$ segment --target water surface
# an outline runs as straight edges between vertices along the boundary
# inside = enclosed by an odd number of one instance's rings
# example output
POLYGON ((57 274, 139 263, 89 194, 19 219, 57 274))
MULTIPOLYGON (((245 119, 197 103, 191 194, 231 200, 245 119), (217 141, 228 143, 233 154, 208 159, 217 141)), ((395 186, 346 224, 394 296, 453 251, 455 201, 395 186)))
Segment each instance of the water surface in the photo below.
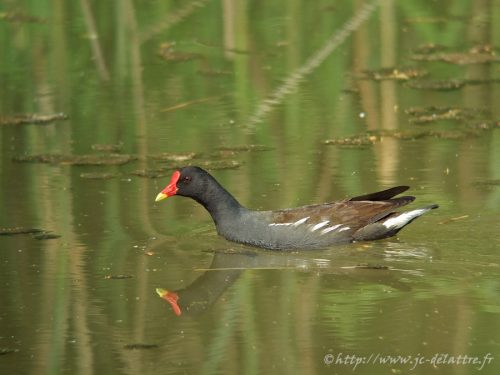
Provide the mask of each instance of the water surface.
POLYGON ((385 373, 494 374, 500 367, 500 233, 499 38, 499 7, 496 1, 335 1, 196 1, 192 2, 154 1, 91 2, 84 0, 70 4, 66 1, 6 3, 1 10, 0 115, 4 124, 15 115, 67 115, 69 119, 40 124, 5 124, 0 126, 0 228, 38 228, 61 237, 41 240, 30 234, 0 236, 0 373, 136 374, 385 373), (341 199, 407 183, 418 200, 412 206, 438 203, 441 207, 416 221, 394 238, 315 251, 280 253, 237 246, 217 237, 209 215, 191 200, 175 197, 155 205, 154 197, 167 184, 173 168, 185 164, 203 164, 248 208, 274 209, 341 199), (123 165, 72 165, 72 158, 56 163, 19 162, 14 159, 37 155, 102 155, 105 163, 112 152, 137 158, 123 165), (156 287, 178 292, 180 316, 156 292, 156 287), (409 81, 393 77, 409 67, 419 73, 409 81), (347 145, 324 144, 326 140, 340 141, 348 137, 347 145), (427 110, 426 119, 413 114, 419 109, 427 110))

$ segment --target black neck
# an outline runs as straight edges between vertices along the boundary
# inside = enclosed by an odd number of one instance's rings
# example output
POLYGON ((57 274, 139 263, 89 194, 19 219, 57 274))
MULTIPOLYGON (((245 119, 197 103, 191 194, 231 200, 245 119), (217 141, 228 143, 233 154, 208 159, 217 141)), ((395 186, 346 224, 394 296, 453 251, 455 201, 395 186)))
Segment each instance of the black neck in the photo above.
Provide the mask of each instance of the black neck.
POLYGON ((242 207, 238 201, 214 179, 210 177, 210 178, 203 193, 193 198, 206 208, 206 209, 211 215, 216 225, 225 221, 226 220, 233 220, 241 212, 242 207))

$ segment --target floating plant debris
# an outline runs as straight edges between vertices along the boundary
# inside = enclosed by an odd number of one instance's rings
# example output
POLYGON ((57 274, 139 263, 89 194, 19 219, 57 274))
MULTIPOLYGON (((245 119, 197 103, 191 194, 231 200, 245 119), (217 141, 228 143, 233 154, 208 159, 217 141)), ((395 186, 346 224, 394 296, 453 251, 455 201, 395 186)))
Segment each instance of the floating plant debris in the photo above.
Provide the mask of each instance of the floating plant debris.
POLYGON ((16 227, 7 228, 3 227, 5 228, 0 228, 0 235, 8 235, 29 234, 33 234, 43 232, 45 232, 41 229, 32 228, 16 227))
POLYGON ((43 232, 36 233, 32 235, 34 239, 40 240, 57 239, 61 237, 61 235, 60 235, 46 231, 41 231, 43 232))
POLYGON ((137 343, 133 344, 130 344, 124 345, 124 349, 131 350, 145 350, 157 348, 160 347, 156 344, 150 344, 137 343))
POLYGON ((208 156, 213 160, 217 160, 224 159, 233 158, 237 157, 239 153, 238 151, 226 150, 220 150, 219 148, 219 150, 212 153, 208 156))
POLYGON ((36 155, 30 155, 20 156, 13 158, 14 161, 19 162, 44 163, 63 165, 73 165, 77 166, 90 165, 122 165, 138 159, 136 157, 131 155, 119 154, 93 155, 95 154, 79 155, 44 154, 40 154, 36 155))
POLYGON ((388 266, 375 264, 359 264, 354 267, 354 268, 359 269, 363 269, 380 270, 388 270, 390 269, 388 266))
POLYGON ((18 349, 4 348, 0 348, 0 355, 4 355, 12 353, 18 352, 18 349))
POLYGON ((228 159, 237 157, 240 153, 244 152, 265 151, 269 151, 274 149, 269 146, 254 144, 249 145, 248 145, 220 147, 214 152, 209 155, 210 160, 215 161, 215 160, 228 159))
POLYGON ((13 235, 28 234, 32 235, 32 237, 36 239, 41 240, 60 238, 62 236, 52 233, 52 232, 34 228, 13 227, 11 228, 0 228, 0 235, 13 235))
POLYGON ((472 134, 474 133, 459 130, 456 130, 452 131, 436 131, 430 132, 430 136, 436 138, 448 140, 462 140, 470 138, 472 136, 477 136, 477 134, 472 134))
POLYGON ((459 140, 479 136, 481 131, 491 129, 491 127, 479 127, 476 125, 470 125, 458 130, 451 130, 447 131, 437 130, 386 130, 372 131, 354 136, 345 138, 332 139, 322 142, 325 144, 332 145, 336 145, 348 147, 364 147, 379 142, 383 142, 385 138, 393 138, 405 141, 411 141, 424 138, 436 138, 450 140, 459 140))
POLYGON ((434 54, 434 53, 446 51, 449 48, 445 46, 444 45, 432 43, 427 43, 429 44, 423 44, 413 50, 414 54, 426 54, 426 55, 430 54, 434 54))
POLYGON ((131 175, 148 178, 157 178, 170 177, 174 168, 167 169, 163 168, 159 168, 161 169, 146 169, 136 170, 130 173, 131 175))
POLYGON ((466 81, 462 80, 455 79, 445 80, 425 80, 422 79, 418 80, 409 81, 405 84, 409 87, 415 89, 428 90, 447 91, 451 91, 456 90, 461 88, 465 85, 466 81))
POLYGON ((191 160, 197 156, 197 154, 193 152, 188 152, 190 153, 164 153, 150 156, 152 159, 161 161, 172 162, 183 162, 191 160))
POLYGON ((119 274, 117 275, 107 275, 103 278, 108 279, 114 279, 118 280, 123 279, 129 279, 134 277, 130 275, 119 274))
POLYGON ((95 144, 91 146, 92 150, 94 150, 104 152, 118 152, 122 149, 123 145, 124 144, 118 143, 120 144, 95 144))
POLYGON ((403 131, 385 132, 384 135, 385 136, 391 137, 402 140, 414 140, 429 137, 437 138, 441 139, 454 140, 464 139, 470 136, 471 134, 464 131, 460 131, 403 131))
POLYGON ((200 161, 198 164, 199 166, 204 168, 208 170, 235 169, 240 168, 241 164, 241 163, 235 160, 207 160, 205 161, 200 161))
POLYGON ((113 173, 97 172, 90 172, 86 173, 81 173, 80 176, 81 178, 90 179, 103 179, 103 180, 116 178, 120 176, 120 174, 113 173))
POLYGON ((237 152, 256 151, 266 151, 273 150, 273 148, 269 146, 258 144, 248 144, 250 145, 229 146, 219 147, 218 150, 223 151, 233 151, 237 152))
POLYGON ((496 63, 500 62, 500 57, 496 53, 495 49, 490 46, 476 46, 465 52, 445 52, 442 50, 423 53, 417 53, 409 57, 413 60, 418 61, 440 61, 452 64, 461 65, 496 63))
POLYGON ((415 68, 385 68, 377 70, 370 70, 364 71, 365 75, 365 78, 376 80, 400 80, 405 81, 425 76, 429 73, 423 69, 415 68))
POLYGON ((325 140, 324 144, 330 145, 334 145, 354 147, 361 147, 365 146, 372 145, 378 141, 379 141, 379 137, 375 135, 371 134, 361 134, 363 135, 354 136, 343 138, 337 138, 325 140))
POLYGON ((396 131, 384 131, 380 132, 381 135, 394 138, 401 140, 415 140, 427 137, 432 137, 432 131, 424 130, 426 131, 400 131, 394 130, 396 131))
POLYGON ((57 121, 69 119, 67 115, 63 113, 56 113, 54 114, 49 114, 45 115, 39 114, 27 114, 17 115, 5 117, 0 117, 0 125, 11 125, 34 124, 45 124, 57 121))
POLYGON ((488 120, 486 121, 481 121, 476 123, 472 123, 468 125, 469 129, 474 130, 488 130, 500 128, 500 121, 488 120))
POLYGON ((405 113, 413 117, 410 122, 418 124, 430 123, 431 122, 443 120, 449 120, 462 121, 474 119, 482 117, 487 114, 486 111, 478 109, 472 109, 453 107, 439 107, 429 106, 431 107, 417 108, 416 107, 405 110, 405 113))

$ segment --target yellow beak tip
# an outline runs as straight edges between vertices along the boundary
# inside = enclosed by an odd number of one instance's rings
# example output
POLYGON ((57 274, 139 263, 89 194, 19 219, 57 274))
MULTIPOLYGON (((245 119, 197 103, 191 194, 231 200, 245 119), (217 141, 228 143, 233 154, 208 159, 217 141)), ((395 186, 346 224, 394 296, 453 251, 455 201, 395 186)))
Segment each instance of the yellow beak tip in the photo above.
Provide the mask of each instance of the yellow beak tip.
POLYGON ((157 196, 155 200, 155 202, 161 201, 162 200, 168 197, 167 195, 161 192, 157 195, 157 196))
POLYGON ((168 294, 168 291, 166 289, 160 288, 156 288, 156 293, 161 297, 162 297, 167 294, 168 294))

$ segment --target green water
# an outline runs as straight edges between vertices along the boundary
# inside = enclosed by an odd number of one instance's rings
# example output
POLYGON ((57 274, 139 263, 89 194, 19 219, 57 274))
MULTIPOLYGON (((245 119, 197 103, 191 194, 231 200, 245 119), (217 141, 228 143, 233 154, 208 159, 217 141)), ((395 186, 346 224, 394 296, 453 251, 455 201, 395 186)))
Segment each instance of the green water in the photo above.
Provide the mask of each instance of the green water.
POLYGON ((408 374, 497 374, 500 368, 500 153, 499 62, 416 61, 414 55, 431 48, 442 54, 473 51, 467 56, 500 57, 500 7, 498 1, 201 1, 25 1, 0 3, 0 116, 4 123, 15 115, 65 113, 69 119, 45 124, 0 125, 0 228, 39 228, 61 237, 41 240, 27 233, 0 237, 0 374, 408 374), (140 177, 132 173, 209 162, 217 179, 248 208, 274 209, 335 200, 407 183, 417 199, 412 208, 437 202, 441 207, 414 222, 394 239, 286 254, 236 246, 217 236, 207 212, 190 200, 176 197, 154 204, 155 195, 168 183, 171 170, 160 170, 161 178, 140 177), (95 149, 102 145, 116 145, 117 152, 138 158, 121 166, 85 166, 15 162, 16 157, 45 154, 82 155, 108 153, 95 149), (460 80, 461 86, 451 90, 416 89, 404 81, 365 79, 364 71, 392 67, 425 69, 426 75, 415 81, 460 80), (408 109, 433 107, 473 111, 461 117, 417 124, 408 109), (324 145, 325 140, 366 135, 369 131, 374 143, 361 146, 324 145), (182 313, 178 317, 167 302, 156 295, 156 287, 178 292, 182 313), (157 161, 153 155, 197 153, 191 161, 157 161), (89 173, 110 173, 110 179, 87 179, 89 173))

